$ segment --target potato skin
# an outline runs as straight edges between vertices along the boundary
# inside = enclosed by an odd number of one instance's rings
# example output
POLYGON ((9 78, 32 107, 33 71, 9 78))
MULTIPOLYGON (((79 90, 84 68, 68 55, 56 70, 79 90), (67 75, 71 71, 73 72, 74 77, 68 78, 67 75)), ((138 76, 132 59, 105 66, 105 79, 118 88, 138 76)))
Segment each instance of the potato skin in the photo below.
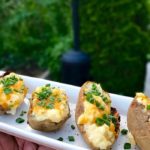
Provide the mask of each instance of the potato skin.
POLYGON ((53 122, 49 119, 46 119, 42 121, 35 120, 37 119, 32 115, 32 106, 33 108, 32 103, 31 101, 27 117, 28 119, 27 123, 28 121, 28 123, 33 129, 45 132, 47 132, 59 130, 70 116, 70 109, 68 103, 67 103, 69 110, 69 112, 66 118, 65 118, 60 122, 59 123, 53 122))
POLYGON ((129 129, 135 140, 137 144, 141 149, 142 150, 149 150, 150 148, 150 121, 149 123, 150 115, 150 111, 143 111, 144 106, 142 104, 138 104, 138 102, 134 99, 131 104, 128 110, 127 119, 127 124, 129 129))
POLYGON ((33 129, 46 132, 59 130, 63 125, 65 122, 69 117, 69 115, 63 120, 62 121, 58 123, 52 122, 52 121, 48 119, 41 121, 37 121, 34 117, 33 115, 32 117, 32 115, 28 113, 28 122, 29 124, 33 129))
POLYGON ((5 111, 0 105, 0 115, 2 115, 6 113, 6 109, 5 111))
MULTIPOLYGON (((88 139, 88 137, 85 131, 84 132, 84 127, 83 125, 79 125, 78 122, 77 124, 79 116, 84 112, 84 110, 82 98, 84 95, 84 89, 87 84, 91 84, 94 82, 88 81, 84 83, 80 90, 80 91, 77 104, 76 107, 75 114, 75 118, 76 124, 82 136, 85 141, 90 147, 92 150, 100 150, 100 149, 95 147, 88 139)), ((120 121, 120 117, 119 114, 118 114, 116 109, 114 108, 112 108, 112 113, 117 116, 118 120, 117 118, 117 125, 116 129, 119 134, 120 121)), ((111 149, 111 146, 110 148, 109 146, 107 150, 111 149)))

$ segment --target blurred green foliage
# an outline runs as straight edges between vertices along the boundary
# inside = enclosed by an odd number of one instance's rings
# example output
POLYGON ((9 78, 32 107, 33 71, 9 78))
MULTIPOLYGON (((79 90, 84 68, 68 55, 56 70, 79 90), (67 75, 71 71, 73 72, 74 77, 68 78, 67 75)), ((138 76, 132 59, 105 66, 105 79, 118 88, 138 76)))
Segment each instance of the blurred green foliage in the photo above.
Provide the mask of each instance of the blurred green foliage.
MULTIPOLYGON (((149 32, 147 31, 147 27, 149 24, 149 14, 150 14, 147 0, 117 0, 119 1, 111 0, 97 0, 93 1, 87 0, 81 0, 79 14, 80 12, 81 48, 91 56, 91 76, 92 80, 102 83, 103 87, 111 92, 129 95, 134 95, 134 91, 141 91, 143 87, 145 73, 146 53, 150 50, 149 46, 150 42, 149 32)), ((49 68, 50 70, 52 79, 56 80, 60 79, 60 56, 72 46, 71 12, 70 7, 70 0, 65 1, 63 0, 0 0, 0 58, 1 56, 0 65, 1 68, 7 66, 13 69, 18 69, 28 67, 35 65, 42 68, 49 68)))
POLYGON ((100 0, 91 1, 83 0, 80 1, 81 31, 81 40, 82 48, 90 54, 92 60, 91 68, 92 66, 91 73, 94 81, 102 83, 103 87, 111 92, 124 94, 133 96, 135 93, 135 91, 142 91, 144 82, 145 73, 146 55, 150 48, 150 38, 147 29, 149 22, 149 14, 147 8, 147 0, 136 0, 138 1, 130 0, 117 0, 119 1, 111 0, 100 0))
POLYGON ((65 1, 57 0, 38 0, 34 1, 32 0, 1 0, 0 3, 0 48, 1 46, 0 54, 1 58, 0 65, 2 67, 8 66, 12 69, 18 69, 33 66, 31 65, 47 68, 52 68, 56 74, 60 70, 59 68, 60 64, 57 57, 60 57, 60 54, 67 50, 70 46, 71 37, 70 14, 71 16, 70 9, 70 3, 65 1))

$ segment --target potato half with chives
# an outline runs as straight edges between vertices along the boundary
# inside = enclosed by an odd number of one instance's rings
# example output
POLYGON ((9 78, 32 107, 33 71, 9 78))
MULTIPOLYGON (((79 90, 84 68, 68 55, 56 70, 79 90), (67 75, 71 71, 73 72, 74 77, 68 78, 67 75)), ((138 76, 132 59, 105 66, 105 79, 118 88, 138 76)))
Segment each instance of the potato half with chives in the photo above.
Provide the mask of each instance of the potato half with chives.
POLYGON ((111 100, 109 94, 102 89, 100 85, 94 82, 87 81, 89 82, 84 83, 80 91, 78 101, 76 107, 75 115, 76 123, 80 132, 84 139, 91 148, 91 149, 96 150, 106 150, 110 149, 113 144, 116 140, 118 136, 119 132, 120 124, 120 118, 119 114, 116 109, 111 107, 111 100))
POLYGON ((150 150, 150 97, 147 96, 143 93, 136 93, 136 95, 131 104, 128 110, 127 118, 127 122, 128 128, 134 138, 135 142, 140 148, 142 150, 150 150))
POLYGON ((28 122, 30 126, 34 129, 47 132, 50 131, 58 130, 65 122, 69 117, 70 115, 70 111, 68 103, 68 99, 66 94, 64 90, 62 89, 50 86, 50 84, 49 84, 39 87, 38 86, 32 94, 32 98, 30 100, 30 107, 28 113, 28 122))
POLYGON ((10 114, 14 115, 15 114, 17 109, 23 102, 27 92, 27 88, 24 83, 23 79, 18 75, 12 72, 7 72, 1 76, 0 77, 0 114, 10 114))

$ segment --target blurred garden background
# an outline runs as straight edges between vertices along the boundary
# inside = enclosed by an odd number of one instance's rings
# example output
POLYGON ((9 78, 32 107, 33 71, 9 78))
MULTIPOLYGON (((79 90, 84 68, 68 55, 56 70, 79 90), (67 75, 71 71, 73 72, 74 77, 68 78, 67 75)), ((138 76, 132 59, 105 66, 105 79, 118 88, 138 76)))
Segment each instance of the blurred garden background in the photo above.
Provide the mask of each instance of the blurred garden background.
MULTIPOLYGON (((87 0, 80 0, 79 14, 80 18, 80 35, 81 49, 91 57, 90 79, 101 83, 104 88, 113 93, 128 95, 133 96, 136 91, 143 91, 146 64, 149 60, 150 52, 150 0, 93 0, 95 1, 87 0)), ((61 81, 61 76, 60 72, 61 68, 61 63, 60 59, 62 55, 71 48, 73 47, 73 40, 72 21, 70 0, 0 0, 0 66, 1 70, 12 70, 24 74, 35 76, 35 74, 49 70, 49 74, 47 78, 56 81, 61 81)))

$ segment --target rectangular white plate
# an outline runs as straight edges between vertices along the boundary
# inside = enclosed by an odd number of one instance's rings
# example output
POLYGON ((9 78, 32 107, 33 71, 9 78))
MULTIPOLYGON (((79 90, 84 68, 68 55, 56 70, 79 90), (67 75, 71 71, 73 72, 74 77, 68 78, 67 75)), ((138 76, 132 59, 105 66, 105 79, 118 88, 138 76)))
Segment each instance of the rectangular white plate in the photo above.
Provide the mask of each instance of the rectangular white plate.
MULTIPOLYGON (((16 115, 12 116, 13 115, 4 115, 0 116, 0 131, 31 141, 42 145, 60 150, 85 150, 89 149, 89 148, 82 138, 79 132, 75 123, 75 108, 78 97, 78 95, 80 88, 75 86, 60 83, 31 77, 23 76, 22 77, 24 80, 26 85, 29 89, 28 94, 23 104, 17 111, 16 115), (31 96, 32 91, 38 86, 44 85, 49 83, 53 86, 59 87, 65 89, 66 92, 69 98, 69 103, 71 112, 71 116, 60 131, 46 133, 34 130, 27 124, 27 116, 25 115, 22 117, 26 120, 24 123, 20 124, 16 123, 16 118, 18 118, 22 110, 27 111, 29 106, 29 99, 31 96), (74 136, 75 138, 75 142, 69 142, 68 140, 68 136, 74 136), (64 141, 63 142, 56 140, 60 137, 63 137, 64 141), (71 129, 71 125, 75 125, 75 130, 71 129)), ((118 95, 114 94, 110 94, 112 101, 112 106, 117 108, 120 114, 121 118, 121 129, 123 128, 127 128, 126 123, 126 117, 128 108, 132 100, 132 98, 118 95)), ((124 150, 123 146, 125 142, 129 142, 127 136, 125 136, 119 135, 119 137, 115 144, 113 145, 112 150, 124 150)), ((132 150, 136 149, 137 150, 137 147, 133 146, 132 145, 132 150)), ((4 73, 0 70, 0 74, 4 73)))

